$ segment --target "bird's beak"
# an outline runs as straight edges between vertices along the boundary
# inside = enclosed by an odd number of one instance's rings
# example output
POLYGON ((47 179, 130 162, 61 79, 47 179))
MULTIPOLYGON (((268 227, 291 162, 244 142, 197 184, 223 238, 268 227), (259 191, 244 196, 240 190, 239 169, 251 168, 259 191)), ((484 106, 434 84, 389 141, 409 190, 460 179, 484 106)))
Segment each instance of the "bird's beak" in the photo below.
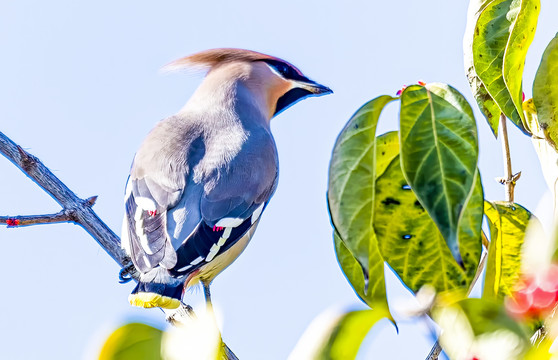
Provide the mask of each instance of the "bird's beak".
POLYGON ((292 81, 292 85, 291 89, 287 91, 284 95, 280 97, 277 101, 276 107, 273 116, 275 116, 287 108, 291 106, 295 103, 307 97, 312 96, 319 96, 329 94, 334 92, 327 87, 306 78, 300 80, 292 81))
POLYGON ((298 87, 307 91, 311 93, 311 95, 322 96, 320 95, 325 95, 333 93, 333 91, 329 88, 323 85, 322 85, 310 80, 306 81, 298 81, 296 82, 297 86, 298 87))

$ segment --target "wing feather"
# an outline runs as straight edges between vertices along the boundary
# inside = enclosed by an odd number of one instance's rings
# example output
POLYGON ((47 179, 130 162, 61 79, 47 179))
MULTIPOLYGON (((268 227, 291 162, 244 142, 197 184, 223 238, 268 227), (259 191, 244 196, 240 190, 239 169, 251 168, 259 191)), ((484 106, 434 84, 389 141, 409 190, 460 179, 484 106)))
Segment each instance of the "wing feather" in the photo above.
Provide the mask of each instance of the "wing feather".
POLYGON ((181 191, 170 191, 159 185, 150 178, 134 179, 130 178, 132 190, 126 201, 126 215, 132 261, 141 272, 145 273, 157 266, 172 268, 176 263, 176 253, 167 232, 167 210, 172 204, 177 202, 181 191))

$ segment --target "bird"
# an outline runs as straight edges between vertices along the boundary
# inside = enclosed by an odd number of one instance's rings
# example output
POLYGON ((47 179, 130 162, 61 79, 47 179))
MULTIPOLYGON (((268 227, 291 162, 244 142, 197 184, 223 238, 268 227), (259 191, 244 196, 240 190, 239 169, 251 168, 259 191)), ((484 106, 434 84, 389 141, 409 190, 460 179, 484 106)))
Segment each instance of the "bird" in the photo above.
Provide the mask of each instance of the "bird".
POLYGON ((270 120, 297 102, 307 97, 332 93, 332 89, 311 80, 292 64, 276 57, 245 49, 221 48, 199 52, 172 62, 164 68, 172 70, 191 68, 206 69, 205 77, 190 98, 179 112, 157 123, 147 136, 134 156, 125 191, 125 214, 122 229, 122 247, 139 273, 139 279, 129 298, 131 305, 147 308, 157 307, 171 309, 179 307, 186 289, 202 283, 207 306, 211 306, 210 284, 217 275, 231 264, 244 250, 253 236, 261 216, 277 187, 279 170, 276 144, 270 128, 270 120))

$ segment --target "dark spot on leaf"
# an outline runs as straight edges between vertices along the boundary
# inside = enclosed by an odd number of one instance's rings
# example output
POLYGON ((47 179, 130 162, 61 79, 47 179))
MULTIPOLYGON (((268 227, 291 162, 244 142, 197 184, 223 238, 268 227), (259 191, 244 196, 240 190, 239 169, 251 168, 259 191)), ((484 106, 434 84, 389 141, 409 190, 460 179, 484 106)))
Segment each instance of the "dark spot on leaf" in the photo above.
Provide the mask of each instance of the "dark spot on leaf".
POLYGON ((354 126, 355 129, 358 129, 359 127, 358 123, 357 125, 356 123, 354 126))
POLYGON ((462 280, 461 283, 462 286, 466 285, 466 280, 462 280))
POLYGON ((385 151, 384 152, 383 150, 382 155, 385 155, 385 151))
POLYGON ((421 204, 417 199, 414 204, 415 206, 421 209, 423 209, 422 205, 421 204))
POLYGON ((420 240, 418 243, 419 246, 422 246, 423 244, 422 240, 421 242, 420 240))
POLYGON ((412 235, 408 234, 404 235, 403 234, 402 238, 407 240, 412 238, 412 235))
POLYGON ((392 205, 400 205, 400 202, 397 200, 390 197, 389 197, 382 201, 382 204, 387 205, 385 206, 392 205))
POLYGON ((404 190, 411 190, 411 188, 408 184, 404 184, 401 188, 404 190))

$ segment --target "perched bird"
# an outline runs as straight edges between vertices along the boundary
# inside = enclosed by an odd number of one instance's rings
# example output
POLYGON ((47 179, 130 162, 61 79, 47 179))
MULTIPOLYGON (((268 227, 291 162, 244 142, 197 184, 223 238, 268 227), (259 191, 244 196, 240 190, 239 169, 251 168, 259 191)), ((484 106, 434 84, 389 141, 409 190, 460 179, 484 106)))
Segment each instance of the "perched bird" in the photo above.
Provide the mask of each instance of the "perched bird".
POLYGON ((209 286, 212 280, 241 254, 253 235, 262 213, 276 189, 278 177, 278 159, 276 145, 270 129, 270 119, 304 97, 332 93, 330 89, 307 78, 296 67, 281 59, 249 50, 235 49, 212 49, 177 60, 167 66, 171 68, 202 67, 208 70, 203 81, 183 108, 175 115, 160 121, 148 135, 135 155, 125 193, 125 215, 122 234, 122 247, 128 253, 141 276, 139 282, 128 299, 133 306, 175 308, 179 306, 185 288, 202 282, 207 302, 211 304, 209 286))

